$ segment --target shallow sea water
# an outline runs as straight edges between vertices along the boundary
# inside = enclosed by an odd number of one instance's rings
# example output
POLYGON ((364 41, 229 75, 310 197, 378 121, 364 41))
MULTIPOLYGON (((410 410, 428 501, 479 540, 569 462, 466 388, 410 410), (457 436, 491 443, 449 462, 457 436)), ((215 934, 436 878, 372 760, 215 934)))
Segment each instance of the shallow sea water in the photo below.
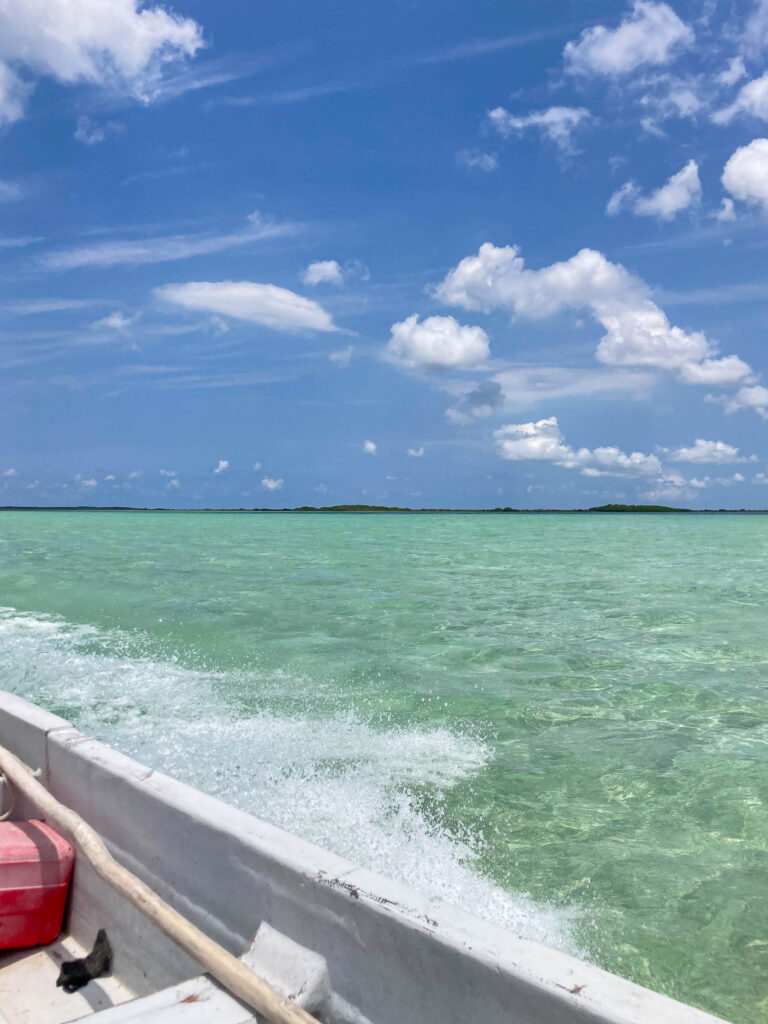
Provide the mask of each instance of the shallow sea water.
POLYGON ((768 1019, 768 516, 275 515, 99 512, 3 512, 0 518, 0 686, 42 704, 134 756, 350 858, 627 977, 741 1024, 768 1019))

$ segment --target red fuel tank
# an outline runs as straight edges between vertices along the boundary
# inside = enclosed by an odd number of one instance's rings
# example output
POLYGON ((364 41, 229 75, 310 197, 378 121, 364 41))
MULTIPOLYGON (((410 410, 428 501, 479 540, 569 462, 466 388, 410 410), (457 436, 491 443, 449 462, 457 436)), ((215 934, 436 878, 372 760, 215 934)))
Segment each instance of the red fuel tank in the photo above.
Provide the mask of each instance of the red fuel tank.
POLYGON ((74 848, 45 823, 37 820, 0 822, 0 949, 17 948, 46 944, 54 940, 60 932, 74 861, 74 848))

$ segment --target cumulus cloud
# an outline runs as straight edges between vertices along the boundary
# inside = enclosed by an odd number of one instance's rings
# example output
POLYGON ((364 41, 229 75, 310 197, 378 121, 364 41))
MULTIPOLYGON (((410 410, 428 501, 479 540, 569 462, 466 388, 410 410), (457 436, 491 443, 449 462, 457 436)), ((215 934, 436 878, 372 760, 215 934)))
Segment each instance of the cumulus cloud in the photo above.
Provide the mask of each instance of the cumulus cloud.
POLYGON ((372 455, 376 455, 378 450, 378 445, 374 442, 370 440, 365 440, 362 447, 364 453, 372 455))
POLYGON ((680 171, 670 177, 666 183, 647 196, 643 196, 633 182, 628 182, 611 195, 605 211, 610 215, 615 215, 623 208, 630 207, 637 216, 652 216, 663 221, 670 221, 680 212, 699 205, 702 193, 698 165, 695 160, 690 160, 680 171))
MULTIPOLYGON (((158 473, 162 476, 172 478, 177 476, 177 472, 174 470, 164 469, 160 469, 158 473)), ((129 474, 129 477, 134 475, 136 474, 129 474)))
POLYGON ((486 380, 472 388, 464 397, 464 405, 468 407, 474 416, 482 418, 490 415, 494 409, 502 405, 505 397, 502 387, 498 380, 486 380))
POLYGON ((577 469, 584 475, 594 477, 608 475, 631 477, 658 476, 662 473, 661 463, 655 455, 648 455, 637 452, 627 454, 614 446, 574 449, 565 443, 556 417, 552 416, 535 422, 508 424, 494 431, 497 452, 502 458, 512 461, 545 461, 568 469, 577 469))
POLYGON ((407 448, 407 455, 411 457, 419 458, 424 456, 425 450, 423 446, 420 446, 416 448, 407 448))
POLYGON ((8 478, 15 477, 17 474, 17 470, 12 467, 6 469, 2 474, 3 477, 8 478))
POLYGON ((23 117, 32 84, 19 76, 18 69, 23 68, 29 79, 51 77, 63 84, 89 83, 148 103, 156 96, 165 71, 171 62, 193 57, 203 44, 201 27, 192 19, 181 17, 159 6, 147 7, 135 0, 7 0, 0 7, 0 123, 13 123, 23 117))
POLYGON ((176 490, 180 489, 181 483, 179 479, 174 476, 173 478, 169 479, 166 485, 166 490, 176 490))
POLYGON ((760 205, 768 214, 768 138, 759 138, 735 151, 726 163, 721 180, 724 187, 736 198, 751 204, 760 205))
POLYGON ((660 449, 667 459, 674 462, 705 464, 727 464, 756 461, 756 456, 745 457, 741 455, 738 448, 721 441, 711 441, 697 438, 692 446, 673 449, 660 449))
POLYGON ((667 3, 638 0, 632 6, 632 10, 614 30, 601 25, 585 30, 578 41, 567 43, 564 55, 567 70, 575 74, 623 75, 643 65, 659 66, 668 64, 683 50, 694 44, 694 31, 681 20, 667 3))
POLYGON ((453 317, 433 316, 420 321, 418 315, 414 314, 403 321, 394 324, 391 329, 391 336, 386 348, 386 357, 402 366, 435 369, 457 369, 473 367, 487 360, 490 354, 489 340, 485 331, 477 326, 460 325, 453 317))
POLYGON ((452 424, 458 426, 464 426, 472 422, 471 416, 454 407, 450 407, 445 410, 445 418, 452 424))
POLYGON ((456 160, 458 164, 470 170, 478 170, 486 173, 490 173, 498 168, 499 164, 496 154, 492 153, 488 153, 475 149, 469 150, 461 150, 456 153, 456 160))
POLYGON ((733 103, 713 114, 711 119, 717 124, 723 125, 729 123, 740 114, 745 114, 768 122, 768 71, 759 78, 750 81, 741 88, 733 103))
POLYGON ((224 315, 283 331, 299 330, 334 331, 338 330, 328 312, 317 303, 282 287, 246 281, 224 281, 220 282, 192 282, 162 286, 154 289, 154 295, 164 302, 190 310, 210 312, 224 315))
POLYGON ((302 281, 309 286, 316 286, 322 284, 329 284, 341 286, 344 282, 344 277, 342 268, 336 260, 326 260, 311 262, 299 275, 302 281))
POLYGON ((722 200, 721 206, 713 215, 716 220, 722 223, 729 223, 735 221, 736 217, 735 208, 733 200, 725 196, 722 200))
POLYGON ((543 318, 567 309, 588 308, 606 332, 595 351, 598 360, 612 366, 652 367, 677 371, 685 382, 730 385, 746 380, 751 374, 749 366, 737 357, 716 358, 715 346, 700 332, 688 331, 671 324, 662 310, 655 304, 645 283, 595 250, 583 249, 570 259, 536 270, 527 269, 517 246, 498 247, 485 242, 476 256, 464 258, 435 290, 435 296, 448 304, 474 310, 509 309, 519 316, 543 318))
POLYGON ((310 263, 299 275, 304 284, 311 286, 326 284, 340 287, 353 281, 368 281, 370 277, 370 272, 367 266, 357 259, 350 259, 342 266, 337 260, 323 260, 310 263))
MULTIPOLYGON (((733 413, 743 410, 753 410, 764 419, 768 420, 768 388, 760 385, 741 388, 734 396, 723 402, 726 413, 733 413)), ((715 402, 723 400, 715 398, 715 402)))
POLYGON ((282 489, 284 481, 283 478, 276 478, 264 477, 261 482, 261 486, 267 490, 272 491, 276 491, 282 489))
POLYGON ((572 137, 577 128, 584 126, 593 119, 589 111, 582 107, 578 108, 554 106, 545 110, 532 112, 524 116, 514 116, 501 106, 488 112, 488 121, 503 137, 532 128, 539 130, 542 136, 555 144, 564 152, 572 152, 573 146, 572 137))
POLYGON ((137 318, 138 314, 132 317, 127 316, 120 311, 115 311, 107 316, 93 322, 91 326, 96 329, 105 328, 119 332, 126 332, 137 318))
POLYGON ((215 474, 221 474, 229 468, 229 461, 227 460, 219 459, 217 465, 212 472, 215 474))

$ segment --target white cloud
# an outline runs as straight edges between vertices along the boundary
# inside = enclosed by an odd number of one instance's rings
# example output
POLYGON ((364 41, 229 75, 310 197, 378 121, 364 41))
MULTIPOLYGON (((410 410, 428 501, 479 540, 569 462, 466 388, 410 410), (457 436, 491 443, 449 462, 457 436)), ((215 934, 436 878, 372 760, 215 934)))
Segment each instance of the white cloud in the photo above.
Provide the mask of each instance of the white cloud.
POLYGON ((735 197, 748 203, 761 205, 768 214, 768 138, 757 138, 750 143, 736 150, 726 163, 721 180, 725 189, 735 197))
POLYGON ((720 209, 713 214, 716 220, 722 223, 729 223, 735 221, 736 217, 734 203, 732 199, 728 197, 723 197, 720 209))
POLYGON ((276 491, 282 489, 284 481, 283 478, 276 478, 264 477, 261 482, 261 486, 270 491, 276 491))
POLYGON ((667 183, 656 190, 650 196, 638 198, 634 206, 635 212, 642 216, 654 216, 665 221, 671 220, 680 212, 700 203, 702 190, 696 161, 690 160, 680 171, 670 177, 667 183))
POLYGON ((181 483, 177 476, 169 479, 166 485, 166 490, 176 490, 180 489, 181 483))
POLYGON ((345 368, 350 364, 354 350, 354 346, 350 345, 343 349, 330 352, 328 358, 332 362, 341 368, 345 368))
POLYGON ((362 449, 364 453, 372 455, 376 455, 378 450, 378 445, 374 442, 370 440, 366 440, 363 444, 362 449))
POLYGON ((27 100, 32 90, 32 86, 24 81, 9 67, 0 61, 0 126, 11 124, 20 120, 24 115, 27 100))
MULTIPOLYGON (((161 469, 160 468, 159 473, 161 476, 168 477, 172 478, 177 476, 177 472, 175 470, 161 469)), ((129 476, 133 476, 135 474, 129 474, 129 476)))
POLYGON ((388 359, 407 367, 422 367, 430 369, 456 369, 474 367, 488 359, 490 353, 489 340, 485 331, 481 327, 460 325, 453 317, 433 316, 420 321, 418 315, 414 314, 403 321, 394 324, 391 329, 391 336, 386 349, 388 359))
POLYGON ((756 461, 756 456, 747 457, 740 455, 738 448, 721 441, 712 441, 701 439, 696 439, 693 446, 674 449, 660 449, 667 458, 674 462, 678 462, 702 464, 726 464, 756 461))
POLYGON ((104 478, 105 482, 110 482, 115 481, 116 478, 114 474, 107 474, 104 478))
POLYGON ((95 478, 85 479, 80 478, 78 481, 79 486, 88 488, 92 488, 98 486, 98 482, 95 478))
POLYGON ((108 268, 121 265, 140 265, 171 261, 215 253, 254 242, 295 235, 301 230, 301 225, 290 223, 278 223, 263 219, 256 211, 247 217, 248 227, 242 230, 225 234, 192 234, 154 237, 145 239, 113 240, 67 250, 56 250, 43 255, 40 260, 46 268, 53 270, 69 270, 89 266, 108 268))
MULTIPOLYGON (((0 250, 23 248, 35 243, 42 241, 41 237, 27 236, 7 236, 0 238, 0 250)), ((2 308, 8 309, 11 304, 7 304, 2 308)))
POLYGON ((584 475, 594 477, 608 475, 628 477, 659 476, 662 471, 661 463, 655 455, 647 455, 637 452, 627 454, 613 446, 592 449, 582 448, 576 450, 566 444, 560 431, 557 418, 553 416, 534 422, 505 425, 494 432, 498 455, 505 459, 513 461, 546 461, 565 468, 577 469, 584 475))
POLYGON ((733 85, 747 75, 745 64, 742 56, 736 56, 731 59, 727 68, 716 77, 716 81, 723 86, 728 87, 733 85))
POLYGON ((254 463, 253 467, 253 471, 258 471, 263 468, 261 463, 262 462, 258 461, 254 463))
POLYGON ((665 185, 661 186, 648 196, 643 196, 634 182, 627 182, 611 196, 606 207, 606 212, 610 215, 615 215, 624 207, 629 206, 637 216, 653 216, 663 221, 670 221, 679 213, 691 207, 698 206, 701 200, 702 190, 696 161, 690 160, 680 171, 670 177, 665 185))
POLYGON ((138 316, 129 317, 120 311, 116 311, 92 323, 92 328, 106 328, 120 332, 124 332, 128 330, 138 316))
POLYGON ((536 111, 524 116, 514 116, 502 107, 489 111, 488 120, 495 129, 505 137, 528 128, 536 128, 548 139, 565 152, 572 152, 572 135, 579 126, 584 126, 592 120, 592 116, 586 108, 578 108, 554 106, 542 111, 536 111))
POLYGON ((453 407, 450 407, 445 410, 445 416, 448 421, 454 425, 461 426, 469 424, 472 420, 470 416, 453 407))
POLYGON ((752 483, 757 484, 764 485, 768 485, 768 474, 761 472, 753 476, 752 483))
POLYGON ((75 299, 41 298, 37 299, 21 300, 3 304, 1 308, 5 312, 21 316, 43 313, 63 311, 107 304, 104 299, 75 299))
POLYGON ((583 249, 570 259, 535 270, 526 269, 518 248, 513 246, 499 247, 485 242, 476 256, 464 258, 435 290, 435 296, 448 304, 474 310, 510 309, 520 316, 543 318, 567 309, 589 308, 606 332, 595 351, 598 361, 614 366, 654 367, 679 371, 682 379, 688 383, 732 384, 750 377, 750 367, 736 357, 714 358, 716 349, 703 333, 688 331, 670 324, 665 314, 653 301, 646 283, 595 250, 583 249))
POLYGON ((680 377, 685 383, 694 384, 721 386, 735 386, 751 377, 751 368, 737 356, 728 356, 715 359, 706 358, 698 362, 692 361, 680 367, 680 377))
POLYGON ((192 282, 164 286, 154 289, 155 296, 162 301, 187 309, 217 313, 284 331, 301 330, 336 331, 331 315, 317 303, 280 286, 245 281, 224 281, 220 282, 192 282))
POLYGON ((627 206, 633 206, 640 193, 638 186, 632 181, 629 181, 624 184, 611 195, 606 206, 606 213, 611 216, 614 216, 627 206))
POLYGON ((225 471, 229 468, 229 461, 227 460, 219 459, 217 465, 212 472, 215 474, 220 474, 225 471))
POLYGON ((118 134, 124 131, 124 126, 119 123, 110 121, 100 125, 84 115, 78 117, 74 137, 78 141, 88 146, 95 145, 103 141, 110 134, 118 134))
POLYGON ((734 396, 724 402, 725 410, 728 413, 751 409, 758 413, 763 419, 768 419, 768 388, 760 385, 741 388, 734 396))
POLYGON ((419 446, 418 448, 407 448, 407 455, 411 457, 419 458, 424 456, 425 450, 423 446, 419 446))
POLYGON ((501 386, 504 406, 508 408, 526 408, 539 403, 574 396, 601 396, 629 398, 646 398, 656 382, 655 375, 649 372, 617 368, 605 369, 557 367, 522 366, 498 372, 492 379, 501 386))
POLYGON ((20 199, 24 196, 25 192, 22 186, 15 182, 4 180, 0 180, 0 202, 8 202, 20 199))
POLYGON ((8 478, 15 477, 17 474, 17 470, 12 467, 3 471, 2 476, 8 478))
POLYGON ((664 65, 670 63, 680 51, 694 44, 694 33, 666 3, 638 0, 632 6, 632 11, 615 30, 602 25, 585 30, 577 42, 568 42, 563 53, 567 69, 576 74, 590 74, 620 75, 630 72, 643 65, 664 65))
POLYGON ((741 41, 745 52, 754 57, 758 56, 764 48, 768 47, 768 0, 756 0, 753 11, 746 23, 743 37, 741 41))
POLYGON ((310 263, 299 275, 304 284, 311 286, 316 286, 321 284, 344 285, 344 276, 342 268, 336 260, 325 260, 310 263))
POLYGON ((461 150, 456 153, 456 159, 457 163, 470 170, 477 170, 489 173, 497 169, 499 164, 496 154, 492 153, 488 153, 475 149, 470 150, 461 150))
POLYGON ((729 106, 718 111, 712 115, 712 120, 717 124, 723 125, 729 123, 738 115, 742 113, 768 122, 768 71, 759 78, 752 80, 742 87, 733 103, 729 106))
POLYGON ((111 91, 149 102, 156 94, 166 69, 172 62, 194 56, 203 44, 200 26, 193 19, 183 18, 160 7, 144 7, 134 0, 6 0, 0 7, 0 120, 11 123, 22 118, 31 86, 20 79, 15 69, 21 66, 34 77, 49 76, 63 84, 92 83, 111 91))

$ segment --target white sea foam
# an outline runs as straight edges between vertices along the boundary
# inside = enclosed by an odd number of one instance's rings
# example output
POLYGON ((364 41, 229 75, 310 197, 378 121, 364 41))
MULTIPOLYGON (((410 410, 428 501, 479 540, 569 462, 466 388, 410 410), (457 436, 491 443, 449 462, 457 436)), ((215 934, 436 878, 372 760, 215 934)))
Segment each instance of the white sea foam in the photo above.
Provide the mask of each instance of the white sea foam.
POLYGON ((280 715, 266 707, 245 717, 232 709, 222 693, 265 693, 265 681, 254 672, 209 673, 183 667, 172 658, 137 657, 135 637, 0 608, 0 686, 38 702, 73 720, 79 728, 154 766, 356 862, 442 898, 533 939, 575 953, 567 914, 494 886, 474 868, 482 846, 477 837, 451 835, 442 823, 439 800, 455 784, 474 777, 487 764, 492 752, 482 740, 442 728, 376 728, 350 711, 313 711, 304 692, 295 714, 285 712, 286 700, 301 682, 287 678, 266 680, 269 694, 281 689, 280 715))

